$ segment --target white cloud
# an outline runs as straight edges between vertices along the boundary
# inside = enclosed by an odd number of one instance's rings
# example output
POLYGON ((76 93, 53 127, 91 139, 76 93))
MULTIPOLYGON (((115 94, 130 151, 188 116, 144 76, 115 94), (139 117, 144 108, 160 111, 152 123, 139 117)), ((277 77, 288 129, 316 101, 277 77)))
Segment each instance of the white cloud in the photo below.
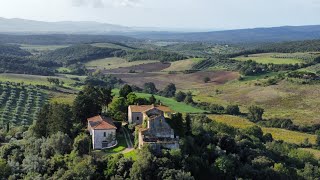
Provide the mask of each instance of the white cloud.
POLYGON ((110 6, 119 7, 136 7, 141 5, 141 0, 72 0, 72 5, 76 7, 80 7, 87 6, 97 8, 101 8, 110 6))

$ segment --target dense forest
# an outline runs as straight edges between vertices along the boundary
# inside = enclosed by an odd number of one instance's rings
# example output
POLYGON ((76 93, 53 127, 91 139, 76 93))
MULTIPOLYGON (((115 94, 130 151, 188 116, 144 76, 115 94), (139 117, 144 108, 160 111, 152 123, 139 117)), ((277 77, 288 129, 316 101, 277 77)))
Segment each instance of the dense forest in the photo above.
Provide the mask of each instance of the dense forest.
POLYGON ((134 42, 136 41, 140 41, 140 40, 128 37, 123 36, 111 35, 69 35, 65 34, 33 35, 18 35, 0 34, 0 43, 6 44, 7 43, 24 44, 45 45, 59 45, 72 44, 93 43, 105 42, 116 43, 132 41, 134 42))
POLYGON ((73 64, 79 63, 83 63, 87 62, 91 60, 99 59, 108 57, 112 57, 116 56, 116 54, 120 53, 121 55, 122 51, 123 50, 118 49, 104 48, 95 47, 90 45, 84 44, 79 44, 81 45, 76 45, 64 48, 61 48, 48 53, 44 54, 39 57, 38 56, 38 60, 43 61, 51 61, 60 63, 66 66, 73 64))
POLYGON ((21 133, 27 129, 19 128, 0 132, 0 142, 7 142, 0 147, 0 178, 5 179, 127 179, 141 180, 158 179, 188 180, 197 179, 239 179, 317 179, 320 174, 319 162, 309 153, 298 149, 298 146, 274 140, 271 134, 264 135, 260 127, 255 126, 239 130, 207 118, 203 115, 188 115, 184 116, 178 113, 169 120, 170 125, 180 137, 180 149, 172 150, 165 149, 159 150, 146 146, 139 150, 136 158, 125 157, 122 154, 99 156, 90 151, 90 138, 85 132, 85 118, 100 112, 104 106, 108 106, 109 111, 113 117, 123 116, 117 112, 124 112, 128 103, 150 103, 148 99, 142 100, 135 96, 130 87, 126 85, 120 91, 120 97, 112 98, 111 89, 100 87, 87 86, 79 93, 72 106, 54 103, 45 105, 41 110, 37 119, 25 133, 21 133))

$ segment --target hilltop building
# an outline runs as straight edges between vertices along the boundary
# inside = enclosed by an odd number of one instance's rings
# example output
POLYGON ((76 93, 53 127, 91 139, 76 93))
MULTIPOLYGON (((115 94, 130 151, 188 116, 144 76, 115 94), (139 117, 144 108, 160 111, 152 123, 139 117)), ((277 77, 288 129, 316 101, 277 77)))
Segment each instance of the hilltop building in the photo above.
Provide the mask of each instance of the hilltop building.
POLYGON ((171 118, 172 111, 168 107, 164 106, 147 105, 137 106, 139 105, 128 106, 128 117, 129 123, 135 123, 141 126, 139 130, 139 148, 146 144, 147 144, 157 149, 164 148, 171 149, 175 149, 179 148, 179 137, 175 137, 174 131, 166 121, 166 118, 171 118))
POLYGON ((88 123, 88 130, 90 134, 92 137, 92 143, 93 149, 103 149, 112 147, 117 145, 116 134, 117 127, 114 124, 112 119, 108 117, 104 117, 99 115, 99 116, 92 117, 87 119, 88 123))

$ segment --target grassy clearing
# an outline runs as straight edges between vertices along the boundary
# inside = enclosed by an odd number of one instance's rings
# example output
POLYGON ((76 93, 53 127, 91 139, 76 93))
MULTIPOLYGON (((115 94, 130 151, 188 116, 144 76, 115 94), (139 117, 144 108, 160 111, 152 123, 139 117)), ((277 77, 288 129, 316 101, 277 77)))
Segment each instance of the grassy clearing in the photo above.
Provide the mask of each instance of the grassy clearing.
MULTIPOLYGON (((206 112, 202 110, 194 107, 185 103, 181 102, 178 102, 171 98, 161 97, 163 96, 154 95, 156 99, 161 101, 161 103, 171 108, 173 111, 183 113, 201 113, 206 112)), ((136 97, 146 98, 148 99, 151 95, 152 94, 140 93, 134 93, 138 96, 136 97)), ((112 91, 115 96, 118 96, 119 94, 119 89, 113 89, 112 91)))
MULTIPOLYGON (((314 135, 303 133, 276 128, 267 128, 261 127, 264 133, 271 133, 274 139, 277 140, 282 140, 286 142, 291 143, 299 144, 303 143, 305 139, 308 139, 310 143, 315 144, 316 136, 314 135)), ((208 117, 218 122, 224 123, 228 125, 232 126, 236 128, 245 128, 250 127, 255 125, 255 124, 244 118, 228 115, 209 115, 208 117)))
POLYGON ((35 54, 40 52, 51 51, 61 48, 64 48, 70 46, 68 45, 36 45, 24 44, 20 44, 21 48, 35 54))
POLYGON ((302 85, 286 81, 282 81, 275 85, 265 87, 253 85, 255 81, 234 81, 226 84, 208 87, 207 88, 197 89, 194 100, 202 102, 209 102, 223 105, 225 106, 229 104, 238 104, 242 112, 247 112, 247 108, 252 105, 257 105, 265 109, 264 118, 290 118, 296 125, 310 125, 320 123, 320 99, 318 95, 320 92, 320 84, 308 85, 302 85))
POLYGON ((137 150, 133 150, 129 152, 123 154, 125 158, 132 158, 133 161, 137 160, 137 150))
POLYGON ((110 69, 114 69, 122 67, 128 67, 136 65, 146 64, 158 62, 160 61, 150 60, 137 61, 129 62, 125 59, 113 57, 114 58, 108 58, 91 61, 85 64, 89 68, 95 68, 110 69))
POLYGON ((310 66, 306 68, 299 69, 298 71, 304 71, 308 72, 317 73, 320 71, 320 64, 315 64, 317 65, 310 66))
POLYGON ((118 145, 113 148, 109 149, 102 150, 104 151, 102 152, 108 153, 106 154, 118 153, 126 149, 127 147, 126 140, 125 142, 125 137, 123 133, 119 134, 121 133, 117 133, 117 135, 118 145))
POLYGON ((208 115, 209 118, 214 120, 218 122, 221 122, 234 127, 237 128, 245 128, 250 127, 255 125, 255 124, 247 120, 247 119, 236 116, 228 115, 208 115))
POLYGON ((50 103, 60 103, 65 104, 72 105, 74 100, 76 97, 76 95, 72 94, 59 93, 55 92, 50 92, 49 95, 50 99, 50 103))
POLYGON ((320 150, 308 148, 299 148, 299 150, 302 150, 310 153, 314 155, 314 157, 320 160, 320 150))
POLYGON ((203 58, 191 58, 193 59, 189 59, 173 62, 172 62, 170 67, 166 69, 162 70, 165 71, 181 71, 190 70, 193 66, 194 65, 199 62, 205 59, 203 58))
POLYGON ((90 45, 92 45, 92 46, 104 48, 111 48, 118 49, 129 50, 133 48, 130 48, 123 46, 115 44, 109 43, 95 43, 90 45))
MULTIPOLYGON (((178 102, 171 98, 162 97, 162 96, 155 95, 155 98, 165 105, 171 108, 173 111, 183 113, 203 113, 204 111, 200 109, 194 107, 190 105, 186 104, 182 102, 178 102)), ((150 94, 142 93, 137 93, 135 94, 139 97, 145 98, 149 98, 151 96, 150 94)))
POLYGON ((240 56, 233 59, 240 61, 245 61, 252 60, 258 62, 258 63, 267 64, 271 63, 276 64, 291 64, 302 63, 305 61, 301 59, 295 57, 295 55, 301 55, 301 53, 297 54, 297 53, 290 54, 280 53, 263 53, 261 54, 257 54, 249 55, 248 57, 242 56, 240 56))

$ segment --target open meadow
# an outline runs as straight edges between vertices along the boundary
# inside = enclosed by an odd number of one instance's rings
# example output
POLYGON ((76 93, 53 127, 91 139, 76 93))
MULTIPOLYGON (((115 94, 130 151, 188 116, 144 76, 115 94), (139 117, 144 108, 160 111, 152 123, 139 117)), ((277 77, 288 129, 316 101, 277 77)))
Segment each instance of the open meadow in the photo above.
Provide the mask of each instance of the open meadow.
POLYGON ((242 112, 247 112, 247 108, 252 105, 257 105, 265 109, 264 118, 290 118, 296 125, 310 125, 320 123, 320 99, 318 98, 320 93, 320 84, 308 85, 303 85, 286 81, 282 81, 274 85, 265 87, 263 86, 256 86, 254 81, 235 81, 229 83, 217 85, 209 87, 195 89, 195 95, 194 99, 197 101, 208 102, 224 105, 233 104, 238 104, 242 112))
POLYGON ((127 67, 144 64, 154 63, 160 61, 153 60, 135 61, 129 62, 128 60, 121 58, 113 57, 111 58, 107 58, 91 61, 85 64, 88 69, 107 69, 107 70, 111 69, 115 69, 123 67, 127 67))
MULTIPOLYGON (((308 139, 310 143, 314 144, 316 140, 316 136, 310 134, 292 131, 283 129, 275 128, 269 128, 261 127, 264 133, 271 133, 274 139, 277 140, 282 140, 289 143, 299 144, 303 143, 306 139, 308 139)), ((240 128, 241 129, 249 127, 256 125, 247 119, 241 117, 228 115, 208 115, 209 118, 218 122, 219 122, 232 126, 236 128, 240 128)))
POLYGON ((170 67, 167 68, 161 71, 171 72, 169 71, 184 71, 192 69, 193 65, 194 65, 199 62, 205 59, 203 58, 191 58, 193 59, 179 60, 181 61, 171 62, 171 63, 170 67))
POLYGON ((30 52, 30 53, 35 54, 43 53, 48 51, 52 51, 60 48, 64 48, 70 46, 68 45, 36 45, 26 44, 22 44, 20 45, 21 49, 23 49, 30 52))
POLYGON ((305 59, 306 56, 309 56, 304 53, 263 53, 259 54, 254 54, 246 56, 241 56, 233 58, 234 59, 240 61, 245 61, 252 60, 257 62, 258 63, 267 64, 271 63, 276 64, 297 64, 304 63, 304 62, 309 59, 305 59))

